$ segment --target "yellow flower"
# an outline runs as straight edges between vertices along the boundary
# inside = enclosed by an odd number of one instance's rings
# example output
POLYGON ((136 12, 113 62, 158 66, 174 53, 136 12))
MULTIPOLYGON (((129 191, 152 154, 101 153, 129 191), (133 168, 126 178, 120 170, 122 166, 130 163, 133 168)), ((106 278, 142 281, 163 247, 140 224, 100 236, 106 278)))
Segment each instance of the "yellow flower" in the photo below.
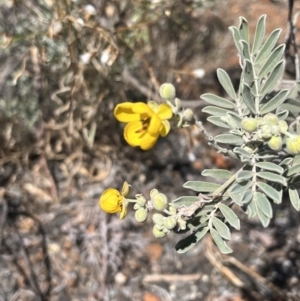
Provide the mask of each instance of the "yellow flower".
POLYGON ((111 214, 120 212, 120 219, 123 219, 127 214, 127 210, 128 202, 125 197, 128 195, 130 188, 129 184, 126 182, 124 182, 123 187, 121 192, 120 193, 117 189, 109 188, 104 191, 99 200, 99 204, 102 210, 106 212, 111 214))
POLYGON ((128 144, 135 147, 138 146, 144 150, 148 150, 154 146, 159 136, 165 137, 170 132, 170 124, 168 120, 172 117, 172 109, 166 104, 162 104, 158 105, 155 101, 151 101, 147 104, 141 102, 135 103, 127 102, 117 105, 114 111, 114 115, 118 121, 128 123, 124 130, 124 137, 128 144))

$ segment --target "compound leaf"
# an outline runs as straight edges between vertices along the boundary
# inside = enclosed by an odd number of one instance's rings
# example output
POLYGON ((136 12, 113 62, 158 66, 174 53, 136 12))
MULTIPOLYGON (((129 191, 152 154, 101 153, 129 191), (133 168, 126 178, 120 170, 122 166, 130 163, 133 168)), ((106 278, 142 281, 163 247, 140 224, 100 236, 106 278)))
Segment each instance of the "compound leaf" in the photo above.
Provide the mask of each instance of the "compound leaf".
POLYGON ((288 191, 289 193, 290 200, 294 208, 298 211, 300 211, 300 200, 299 195, 297 190, 294 186, 290 186, 288 191))
POLYGON ((219 203, 218 206, 221 212, 228 223, 233 227, 238 230, 240 229, 240 221, 238 217, 233 210, 226 205, 222 203, 219 203))
POLYGON ((272 91, 277 84, 279 80, 282 76, 284 69, 284 64, 283 60, 281 60, 270 74, 266 80, 260 92, 261 95, 264 95, 272 91))
POLYGON ((201 98, 207 102, 214 105, 221 107, 230 109, 234 109, 236 107, 234 103, 226 99, 215 95, 210 93, 207 93, 200 96, 200 98, 201 98))
POLYGON ((262 15, 264 16, 261 16, 257 23, 254 39, 252 50, 252 54, 256 54, 259 49, 260 48, 264 38, 265 32, 266 15, 262 15))
POLYGON ((211 228, 210 231, 211 234, 214 241, 218 247, 222 254, 227 254, 232 252, 232 249, 230 249, 220 235, 215 229, 211 228))
POLYGON ((224 89, 231 98, 235 100, 236 98, 236 94, 232 83, 229 76, 228 75, 224 69, 218 68, 217 71, 217 76, 220 83, 224 89))
POLYGON ((184 188, 188 188, 198 192, 213 192, 221 186, 218 184, 201 181, 187 181, 183 186, 184 188))
POLYGON ((222 237, 227 240, 230 240, 231 238, 231 234, 229 229, 227 225, 219 219, 216 217, 212 217, 212 223, 215 228, 220 235, 222 237))
POLYGON ((215 142, 224 143, 234 145, 240 145, 244 144, 244 141, 242 137, 236 135, 230 134, 221 134, 214 137, 215 142))
POLYGON ((275 96, 271 99, 265 104, 260 108, 260 114, 265 114, 270 112, 274 110, 282 104, 286 99, 289 92, 289 90, 282 90, 275 96))
POLYGON ((282 200, 282 193, 278 191, 274 188, 268 184, 263 182, 257 182, 257 186, 271 199, 277 204, 280 204, 282 200))

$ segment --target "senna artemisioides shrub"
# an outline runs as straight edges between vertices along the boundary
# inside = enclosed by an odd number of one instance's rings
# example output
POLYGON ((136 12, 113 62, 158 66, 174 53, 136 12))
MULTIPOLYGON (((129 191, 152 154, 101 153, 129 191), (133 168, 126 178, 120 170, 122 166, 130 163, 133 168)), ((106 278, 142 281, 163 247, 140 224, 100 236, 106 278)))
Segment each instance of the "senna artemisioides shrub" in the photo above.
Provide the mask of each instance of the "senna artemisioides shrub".
POLYGON ((196 196, 183 196, 171 201, 162 193, 153 188, 148 198, 138 193, 134 199, 126 199, 130 186, 125 182, 122 192, 111 188, 107 189, 100 198, 100 208, 109 213, 120 212, 122 218, 126 217, 128 204, 132 202, 136 220, 140 222, 146 221, 150 211, 156 210, 152 217, 154 225, 153 230, 154 237, 164 237, 171 231, 187 235, 177 243, 176 250, 180 253, 187 252, 209 232, 222 253, 232 253, 226 242, 231 239, 231 228, 240 229, 240 221, 233 209, 233 205, 241 207, 251 218, 257 216, 264 227, 268 226, 273 215, 272 203, 278 204, 282 202, 283 192, 287 191, 292 205, 296 210, 300 211, 300 200, 298 190, 300 186, 300 125, 297 116, 300 111, 300 103, 298 99, 299 85, 296 81, 287 89, 279 89, 284 69, 283 56, 286 44, 276 45, 282 29, 276 29, 265 39, 266 16, 264 14, 257 22, 254 38, 250 40, 247 20, 241 16, 239 27, 229 27, 240 58, 241 74, 239 90, 235 91, 229 75, 222 69, 217 70, 217 78, 229 97, 225 98, 209 93, 200 96, 209 104, 202 111, 209 114, 208 121, 224 129, 223 133, 214 137, 209 134, 191 109, 182 108, 179 99, 175 97, 175 87, 170 84, 163 84, 160 89, 160 95, 166 102, 159 105, 152 101, 147 104, 126 102, 116 106, 114 113, 119 121, 127 123, 124 129, 125 140, 132 146, 147 150, 154 146, 158 138, 166 136, 172 128, 184 127, 196 125, 206 138, 209 144, 223 154, 240 161, 243 165, 236 174, 227 170, 215 169, 203 170, 202 175, 209 178, 219 179, 222 184, 206 181, 189 181, 182 186, 200 193, 196 196))

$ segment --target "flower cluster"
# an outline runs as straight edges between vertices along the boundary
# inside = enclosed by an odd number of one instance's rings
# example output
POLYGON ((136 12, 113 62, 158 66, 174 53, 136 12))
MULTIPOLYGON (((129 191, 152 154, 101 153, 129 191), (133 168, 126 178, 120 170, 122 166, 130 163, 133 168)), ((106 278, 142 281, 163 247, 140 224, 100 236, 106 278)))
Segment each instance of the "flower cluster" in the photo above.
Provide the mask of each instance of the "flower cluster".
POLYGON ((278 151, 282 150, 284 140, 286 144, 286 152, 290 154, 295 155, 300 154, 300 136, 293 134, 288 131, 288 123, 284 120, 280 120, 275 114, 269 113, 262 117, 250 118, 247 117, 242 120, 241 126, 246 132, 251 133, 254 140, 258 140, 266 143, 271 150, 278 151))
POLYGON ((173 229, 182 230, 186 230, 186 223, 177 212, 177 208, 171 203, 170 203, 165 195, 156 189, 151 190, 150 195, 150 199, 148 200, 141 194, 136 194, 134 199, 129 199, 125 198, 128 194, 130 187, 126 181, 121 192, 114 188, 110 188, 104 191, 100 198, 99 203, 103 211, 111 214, 121 212, 120 219, 123 219, 127 213, 127 208, 129 203, 134 203, 133 209, 135 210, 135 218, 137 222, 144 223, 147 219, 150 211, 155 210, 162 212, 160 213, 154 213, 152 217, 154 224, 153 231, 153 235, 158 238, 161 238, 167 235, 173 229))

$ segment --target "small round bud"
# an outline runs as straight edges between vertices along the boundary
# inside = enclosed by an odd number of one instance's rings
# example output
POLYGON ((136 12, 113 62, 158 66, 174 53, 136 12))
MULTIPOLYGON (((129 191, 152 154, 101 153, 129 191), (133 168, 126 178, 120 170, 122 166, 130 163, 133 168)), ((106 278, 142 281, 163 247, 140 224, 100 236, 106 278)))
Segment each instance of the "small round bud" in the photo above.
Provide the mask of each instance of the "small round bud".
POLYGON ((157 226, 156 224, 153 228, 153 233, 154 237, 158 238, 162 238, 166 236, 166 233, 161 230, 157 227, 157 226))
POLYGON ((164 99, 173 99, 175 96, 176 92, 175 88, 172 84, 168 83, 165 83, 161 85, 159 91, 160 96, 164 99))
POLYGON ((256 118, 257 124, 258 127, 262 125, 264 123, 264 119, 262 117, 258 117, 256 118))
POLYGON ((169 204, 169 213, 170 211, 171 215, 175 215, 177 213, 177 209, 176 208, 173 204, 169 204))
POLYGON ((260 131, 261 133, 260 134, 262 138, 262 139, 267 140, 271 138, 272 134, 272 129, 270 125, 263 125, 262 127, 261 125, 260 131))
POLYGON ((184 120, 190 123, 194 123, 195 121, 195 119, 194 112, 189 108, 185 110, 184 113, 184 120))
POLYGON ((164 222, 164 225, 166 229, 170 230, 174 228, 177 224, 177 221, 175 217, 171 216, 170 216, 166 218, 164 222))
POLYGON ((266 124, 273 125, 277 125, 278 123, 278 118, 275 114, 269 113, 263 117, 263 119, 268 123, 266 124))
POLYGON ((142 208, 139 204, 135 203, 133 207, 134 210, 138 210, 138 209, 142 208))
POLYGON ((272 136, 278 136, 280 133, 279 126, 277 125, 273 125, 272 124, 271 129, 272 136))
POLYGON ((140 207, 144 207, 147 201, 145 197, 141 194, 138 194, 135 196, 137 200, 136 205, 137 203, 140 207))
POLYGON ((288 125, 286 121, 282 120, 279 120, 278 125, 281 133, 285 133, 288 129, 288 125))
POLYGON ((167 202, 167 198, 164 194, 160 193, 157 193, 151 198, 153 206, 156 210, 160 210, 161 211, 165 209, 167 205, 168 201, 167 202))
POLYGON ((282 138, 279 136, 273 136, 273 138, 272 136, 268 142, 268 144, 269 148, 275 151, 280 151, 282 148, 282 138))
POLYGON ((152 219, 155 225, 156 224, 162 226, 164 225, 164 221, 166 217, 159 213, 154 213, 152 217, 152 219))
POLYGON ((135 213, 135 217, 136 221, 137 221, 141 223, 145 222, 146 221, 148 216, 148 212, 147 209, 143 208, 138 209, 135 213))
POLYGON ((251 133, 252 132, 256 130, 257 128, 257 123, 256 119, 252 118, 246 118, 241 121, 241 127, 246 131, 251 133))
POLYGON ((152 189, 150 192, 150 197, 151 199, 156 195, 159 193, 157 189, 152 189))
POLYGON ((291 137, 286 138, 286 149, 289 154, 296 155, 300 154, 300 137, 298 134, 297 136, 291 137))

